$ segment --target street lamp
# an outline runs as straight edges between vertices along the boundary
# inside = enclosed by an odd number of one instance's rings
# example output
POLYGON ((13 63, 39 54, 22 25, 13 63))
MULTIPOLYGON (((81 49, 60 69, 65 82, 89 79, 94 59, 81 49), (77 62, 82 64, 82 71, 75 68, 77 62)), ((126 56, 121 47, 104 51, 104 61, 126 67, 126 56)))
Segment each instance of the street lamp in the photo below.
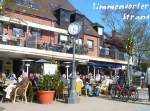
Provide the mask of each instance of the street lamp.
POLYGON ((68 79, 69 75, 69 67, 71 66, 67 65, 66 66, 66 70, 67 80, 70 80, 68 79))
MULTIPOLYGON (((22 60, 24 65, 24 61, 25 63, 26 68, 27 76, 29 76, 29 68, 32 61, 35 61, 33 60, 29 59, 26 59, 22 60)), ((23 71, 24 73, 24 70, 23 71)))
POLYGON ((76 44, 75 41, 76 43, 75 39, 79 36, 78 35, 80 32, 82 28, 80 22, 74 22, 70 24, 68 28, 69 35, 70 34, 73 38, 73 53, 72 68, 72 76, 69 78, 71 79, 70 84, 70 91, 68 101, 69 104, 74 104, 79 102, 79 99, 76 92, 76 73, 75 58, 75 48, 76 44))

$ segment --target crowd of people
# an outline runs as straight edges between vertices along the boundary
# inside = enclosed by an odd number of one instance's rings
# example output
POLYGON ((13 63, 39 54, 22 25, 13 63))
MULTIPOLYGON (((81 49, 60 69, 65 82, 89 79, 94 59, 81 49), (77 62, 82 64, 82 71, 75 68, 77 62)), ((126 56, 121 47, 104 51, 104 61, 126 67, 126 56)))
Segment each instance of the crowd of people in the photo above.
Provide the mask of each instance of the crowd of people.
MULTIPOLYGON (((82 75, 78 73, 77 72, 76 79, 76 85, 78 81, 81 81, 82 83, 83 84, 79 86, 81 86, 81 90, 84 89, 87 91, 87 95, 90 96, 98 96, 102 93, 106 94, 105 93, 105 92, 108 93, 108 90, 111 84, 114 83, 118 82, 118 84, 126 84, 126 74, 123 72, 125 71, 119 70, 118 74, 117 74, 113 76, 104 75, 104 74, 105 73, 101 72, 95 75, 95 78, 94 75, 91 73, 90 73, 86 75, 82 75)), ((62 74, 62 75, 61 79, 64 84, 67 85, 71 82, 69 82, 70 80, 69 78, 68 81, 65 74, 62 74)))
POLYGON ((17 78, 15 74, 14 73, 10 73, 6 78, 6 74, 4 73, 0 74, 0 82, 1 86, 0 84, 0 90, 4 92, 2 93, 6 93, 4 94, 5 96, 6 101, 7 100, 11 100, 12 99, 12 95, 16 88, 23 86, 24 86, 29 79, 28 80, 27 73, 25 72, 17 78))
MULTIPOLYGON (((120 69, 117 74, 112 75, 114 76, 104 75, 104 73, 97 73, 94 78, 94 74, 90 73, 86 75, 82 75, 78 73, 77 72, 76 79, 76 85, 79 81, 81 83, 80 87, 81 89, 76 93, 80 93, 77 95, 81 95, 83 93, 82 90, 82 88, 85 92, 86 90, 86 94, 91 97, 92 96, 98 96, 103 93, 104 94, 105 94, 104 91, 109 91, 109 87, 112 86, 110 85, 116 83, 122 85, 126 84, 127 80, 127 75, 124 71, 120 69)), ((28 76, 26 72, 25 72, 17 78, 15 74, 14 73, 10 73, 6 78, 6 74, 2 73, 1 75, 0 73, 0 84, 5 84, 6 87, 2 88, 2 85, 0 85, 0 90, 4 89, 3 90, 5 93, 5 98, 10 99, 11 99, 11 93, 12 93, 14 89, 23 84, 24 84, 25 81, 29 79, 35 83, 32 83, 36 85, 41 75, 39 74, 30 74, 30 78, 28 78, 28 76)), ((145 77, 145 83, 146 83, 148 87, 149 100, 150 102, 150 68, 148 68, 145 77)), ((67 79, 66 74, 62 74, 61 76, 61 80, 65 86, 69 86, 70 85, 70 81, 71 75, 69 79, 68 77, 67 79)))

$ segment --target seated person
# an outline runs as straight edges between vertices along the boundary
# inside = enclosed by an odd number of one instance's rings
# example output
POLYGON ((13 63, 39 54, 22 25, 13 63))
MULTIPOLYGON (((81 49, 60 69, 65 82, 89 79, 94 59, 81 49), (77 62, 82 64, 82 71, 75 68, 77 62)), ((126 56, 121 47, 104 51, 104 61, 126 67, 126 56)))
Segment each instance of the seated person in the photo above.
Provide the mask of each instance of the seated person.
POLYGON ((96 86, 94 86, 94 91, 93 91, 95 96, 99 96, 100 94, 100 88, 99 84, 96 84, 96 86))
POLYGON ((67 80, 66 75, 67 74, 62 74, 61 79, 61 80, 65 86, 68 86, 69 81, 67 80))
MULTIPOLYGON (((6 98, 9 99, 11 98, 11 94, 13 94, 15 90, 17 87, 24 87, 29 82, 29 79, 27 77, 24 76, 22 76, 19 78, 18 79, 21 79, 17 81, 20 81, 17 83, 17 82, 9 84, 8 87, 6 87, 6 89, 3 90, 6 92, 6 98), (21 78, 22 77, 22 78, 21 78)), ((12 77, 11 79, 15 79, 14 77, 16 76, 9 76, 12 77)))
POLYGON ((93 96, 93 91, 92 84, 86 83, 87 84, 86 87, 87 92, 88 96, 93 96))
POLYGON ((76 80, 76 91, 78 95, 81 95, 81 90, 84 85, 83 84, 82 78, 81 80, 79 75, 77 75, 76 80))
POLYGON ((15 74, 13 73, 11 73, 9 77, 9 79, 15 83, 17 83, 17 79, 15 74))

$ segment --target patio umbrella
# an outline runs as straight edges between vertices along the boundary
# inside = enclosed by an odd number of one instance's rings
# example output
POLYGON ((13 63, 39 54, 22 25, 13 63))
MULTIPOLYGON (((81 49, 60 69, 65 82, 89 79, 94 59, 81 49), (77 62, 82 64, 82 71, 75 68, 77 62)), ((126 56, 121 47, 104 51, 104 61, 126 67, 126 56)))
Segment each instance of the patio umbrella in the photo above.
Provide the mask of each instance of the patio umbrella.
POLYGON ((50 62, 44 59, 40 59, 35 62, 40 63, 47 63, 50 62))
POLYGON ((35 62, 37 63, 41 63, 42 73, 44 72, 44 65, 42 64, 50 62, 44 59, 40 59, 35 62))
POLYGON ((23 59, 22 61, 27 62, 31 62, 35 60, 30 59, 23 59))

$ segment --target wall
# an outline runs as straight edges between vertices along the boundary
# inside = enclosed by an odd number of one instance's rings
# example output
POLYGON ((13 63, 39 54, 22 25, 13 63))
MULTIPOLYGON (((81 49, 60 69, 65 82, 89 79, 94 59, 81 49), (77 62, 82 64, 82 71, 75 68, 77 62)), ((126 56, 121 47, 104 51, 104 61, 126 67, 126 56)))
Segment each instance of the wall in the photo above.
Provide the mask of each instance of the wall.
POLYGON ((99 38, 97 37, 92 36, 88 35, 84 35, 83 41, 84 39, 84 45, 85 43, 86 45, 88 40, 92 40, 94 42, 94 46, 93 49, 89 49, 88 51, 88 55, 91 56, 97 57, 99 52, 98 47, 99 49, 99 38))
MULTIPOLYGON (((7 15, 8 16, 14 18, 19 19, 23 21, 28 21, 44 25, 55 27, 56 22, 49 20, 45 19, 45 20, 41 18, 42 19, 34 17, 20 14, 14 13, 12 12, 7 15)), ((42 36, 38 41, 39 44, 45 43, 49 43, 54 44, 58 43, 58 37, 55 36, 59 34, 54 34, 54 32, 51 32, 43 30, 42 32, 42 36)), ((17 41, 17 38, 13 36, 12 29, 13 28, 11 24, 9 23, 5 25, 4 32, 7 32, 10 40, 15 41, 17 41)), ((25 35, 24 37, 20 37, 20 39, 24 41, 25 40, 29 38, 30 38, 30 35, 29 37, 25 31, 25 35)))

